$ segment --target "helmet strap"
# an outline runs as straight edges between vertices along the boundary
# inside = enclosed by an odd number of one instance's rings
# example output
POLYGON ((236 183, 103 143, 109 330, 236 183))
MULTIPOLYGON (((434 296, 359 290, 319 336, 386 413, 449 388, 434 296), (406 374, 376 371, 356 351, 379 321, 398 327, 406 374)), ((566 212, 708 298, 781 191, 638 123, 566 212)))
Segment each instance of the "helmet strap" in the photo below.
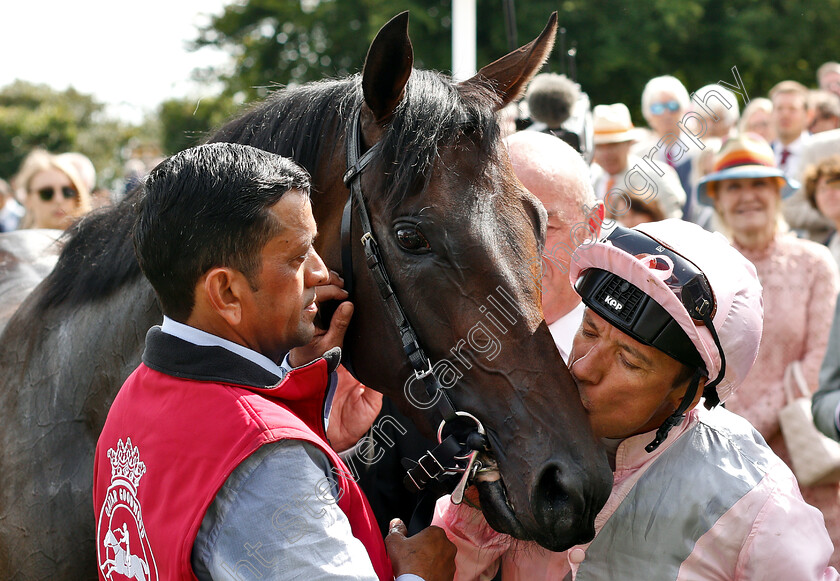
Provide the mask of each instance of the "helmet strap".
POLYGON ((726 361, 724 351, 720 343, 719 337, 710 317, 707 314, 703 319, 706 327, 712 336, 719 353, 721 361, 721 367, 718 375, 714 380, 709 382, 705 385, 703 394, 705 399, 705 406, 707 410, 720 404, 720 399, 716 389, 718 385, 725 376, 726 368, 726 361))
MULTIPOLYGON (((686 411, 693 401, 698 389, 700 379, 705 376, 704 370, 698 368, 695 372, 686 393, 678 407, 673 414, 666 419, 657 431, 654 440, 645 447, 646 451, 650 453, 657 449, 666 438, 670 430, 684 419, 686 411)), ((705 385, 703 394, 706 399, 705 406, 709 409, 720 403, 716 388, 725 375, 726 369, 725 355, 716 330, 708 313, 703 316, 704 324, 712 336, 720 355, 721 363, 720 371, 715 379, 705 385)))
POLYGON ((669 431, 683 420, 686 412, 693 401, 698 389, 700 380, 704 375, 703 371, 698 368, 695 372, 687 389, 685 394, 678 407, 663 423, 657 431, 654 440, 644 448, 649 454, 657 449, 662 442, 667 438, 669 431))

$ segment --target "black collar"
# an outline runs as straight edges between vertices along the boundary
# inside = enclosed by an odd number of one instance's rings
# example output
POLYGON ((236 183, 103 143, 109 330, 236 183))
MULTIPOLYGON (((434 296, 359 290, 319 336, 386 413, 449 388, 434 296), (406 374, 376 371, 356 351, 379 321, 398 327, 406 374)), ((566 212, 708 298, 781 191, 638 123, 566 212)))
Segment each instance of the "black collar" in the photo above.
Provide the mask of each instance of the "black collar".
POLYGON ((164 332, 156 325, 148 331, 142 360, 145 365, 157 371, 175 377, 203 381, 209 381, 263 389, 276 387, 282 379, 261 366, 233 352, 218 346, 199 346, 164 332))

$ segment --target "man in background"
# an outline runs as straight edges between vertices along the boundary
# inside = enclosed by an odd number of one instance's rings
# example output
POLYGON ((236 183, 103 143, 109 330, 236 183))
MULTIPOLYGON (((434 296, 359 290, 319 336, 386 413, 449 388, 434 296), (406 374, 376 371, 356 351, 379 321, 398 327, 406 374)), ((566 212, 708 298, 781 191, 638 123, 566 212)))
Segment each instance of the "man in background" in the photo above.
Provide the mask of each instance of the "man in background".
POLYGON ((579 296, 569 283, 569 268, 571 261, 577 259, 578 243, 584 239, 594 241, 599 237, 601 225, 604 219, 604 204, 596 200, 586 164, 577 152, 562 141, 546 134, 527 131, 514 134, 506 140, 508 151, 515 173, 524 186, 542 202, 548 214, 548 223, 542 271, 543 312, 561 355, 567 361, 574 335, 581 323, 584 307, 579 296))
MULTIPOLYGON (((809 130, 812 135, 840 128, 840 96, 833 92, 821 90, 817 90, 809 92, 809 110, 811 113, 809 119, 809 130)), ((800 169, 804 171, 804 166, 800 169)))
POLYGON ((658 155, 668 147, 656 142, 641 158, 632 153, 643 132, 633 125, 628 108, 622 102, 609 105, 597 105, 593 110, 594 140, 595 146, 594 163, 591 169, 592 182, 597 199, 605 201, 608 209, 615 205, 610 199, 628 196, 632 199, 641 199, 648 204, 656 203, 667 218, 681 218, 686 196, 675 170, 658 155))
POLYGON ((821 90, 832 92, 840 96, 840 63, 834 62, 826 62, 817 69, 817 79, 821 90))
POLYGON ((772 117, 776 128, 777 138, 771 145, 776 157, 776 166, 784 172, 786 177, 796 179, 799 174, 802 150, 808 139, 809 135, 807 130, 808 118, 808 89, 803 85, 793 80, 787 80, 779 83, 770 90, 769 96, 773 104, 773 110, 772 117))

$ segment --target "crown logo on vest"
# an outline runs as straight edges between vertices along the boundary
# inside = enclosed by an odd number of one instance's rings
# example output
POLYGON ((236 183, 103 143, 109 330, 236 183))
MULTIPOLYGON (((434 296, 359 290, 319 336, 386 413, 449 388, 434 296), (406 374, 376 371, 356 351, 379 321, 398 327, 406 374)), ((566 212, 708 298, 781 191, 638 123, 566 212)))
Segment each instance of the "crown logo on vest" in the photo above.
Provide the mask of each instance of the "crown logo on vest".
POLYGON ((116 446, 106 451, 111 467, 111 481, 101 502, 97 530, 97 554, 100 577, 110 581, 122 580, 126 578, 141 581, 159 581, 158 570, 143 520, 141 500, 138 496, 138 489, 141 479, 146 472, 146 464, 140 460, 139 450, 128 437, 124 443, 120 438, 116 446))
POLYGON ((112 473, 112 479, 120 478, 126 480, 136 490, 142 477, 146 471, 146 466, 139 458, 139 451, 137 447, 133 446, 130 437, 124 443, 119 439, 116 449, 109 449, 107 453, 111 463, 112 473))

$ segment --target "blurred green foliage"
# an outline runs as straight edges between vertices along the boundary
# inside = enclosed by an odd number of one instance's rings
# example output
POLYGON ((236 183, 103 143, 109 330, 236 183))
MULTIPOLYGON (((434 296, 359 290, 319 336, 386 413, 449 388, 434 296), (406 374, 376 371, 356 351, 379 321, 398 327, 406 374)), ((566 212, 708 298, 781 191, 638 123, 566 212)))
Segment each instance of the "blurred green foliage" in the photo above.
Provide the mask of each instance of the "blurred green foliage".
POLYGON ((90 95, 82 94, 71 88, 64 91, 57 91, 45 85, 17 81, 0 89, 0 176, 8 180, 16 173, 24 157, 35 147, 41 147, 56 153, 78 151, 88 156, 97 168, 99 184, 110 187, 111 182, 122 175, 120 152, 126 145, 139 139, 153 139, 147 126, 134 126, 106 117, 104 105, 95 101, 90 95))
MULTIPOLYGON (((360 72, 370 41, 385 22, 402 10, 410 10, 410 35, 415 48, 415 67, 448 71, 451 67, 451 0, 242 0, 232 3, 197 34, 194 47, 215 46, 232 55, 231 67, 195 71, 196 79, 222 84, 217 96, 200 100, 172 99, 161 104, 157 116, 136 128, 106 117, 103 105, 71 88, 63 92, 21 81, 0 89, 0 177, 11 177, 30 148, 40 146, 56 152, 75 150, 90 156, 98 171, 101 185, 121 176, 122 155, 134 144, 155 141, 167 155, 191 146, 235 113, 238 104, 264 98, 272 88, 360 72)), ((566 35, 558 41, 544 71, 571 73, 568 49, 575 49, 575 76, 594 104, 623 102, 630 107, 637 125, 645 125, 640 113, 641 92, 648 79, 671 73, 681 79, 690 91, 721 80, 733 83, 732 67, 737 67, 750 98, 764 94, 778 81, 791 78, 813 87, 818 66, 840 56, 840 35, 834 34, 834 24, 840 21, 840 0, 822 0, 818 5, 804 0, 532 0, 515 2, 517 44, 522 45, 537 36, 555 9, 566 35)), ((480 68, 511 50, 504 19, 504 0, 477 0, 477 63, 480 68)))
POLYGON ((213 18, 208 26, 202 29, 195 43, 195 47, 212 46, 221 48, 233 56, 235 63, 232 72, 219 73, 215 78, 222 81, 230 93, 242 92, 249 101, 265 96, 275 86, 348 75, 361 69, 369 43, 383 24, 400 11, 409 10, 411 14, 411 35, 422 43, 415 55, 415 66, 422 68, 446 68, 451 52, 451 1, 406 0, 396 3, 391 0, 292 1, 284 0, 248 0, 228 5, 221 15, 213 18))
POLYGON ((216 97, 208 98, 203 98, 198 101, 190 99, 169 99, 162 103, 158 110, 158 122, 160 126, 161 140, 161 145, 165 154, 169 155, 200 143, 209 131, 219 126, 234 114, 237 107, 233 99, 228 94, 223 94, 216 97))
MULTIPOLYGON (((840 0, 822 0, 818 4, 802 0, 530 0, 515 3, 518 45, 529 41, 539 33, 553 10, 559 11, 560 26, 566 29, 565 49, 576 48, 576 77, 594 104, 624 102, 633 112, 637 124, 642 125, 640 98, 645 82, 656 75, 672 74, 681 79, 690 91, 721 80, 733 83, 732 66, 738 68, 749 96, 763 95, 778 81, 789 78, 814 87, 817 66, 840 55, 840 37, 832 28, 840 19, 840 0)), ((271 87, 349 74, 360 70, 370 41, 381 25, 401 10, 411 10, 410 34, 415 48, 415 66, 446 71, 451 68, 451 0, 407 0, 397 3, 386 0, 247 0, 232 4, 199 33, 195 46, 216 46, 230 53, 236 61, 232 70, 210 72, 213 79, 222 81, 230 94, 241 93, 248 101, 263 97, 271 87)), ((479 68, 509 51, 502 0, 477 0, 477 59, 479 68)), ((561 57, 559 40, 544 71, 569 73, 568 58, 561 57)))

